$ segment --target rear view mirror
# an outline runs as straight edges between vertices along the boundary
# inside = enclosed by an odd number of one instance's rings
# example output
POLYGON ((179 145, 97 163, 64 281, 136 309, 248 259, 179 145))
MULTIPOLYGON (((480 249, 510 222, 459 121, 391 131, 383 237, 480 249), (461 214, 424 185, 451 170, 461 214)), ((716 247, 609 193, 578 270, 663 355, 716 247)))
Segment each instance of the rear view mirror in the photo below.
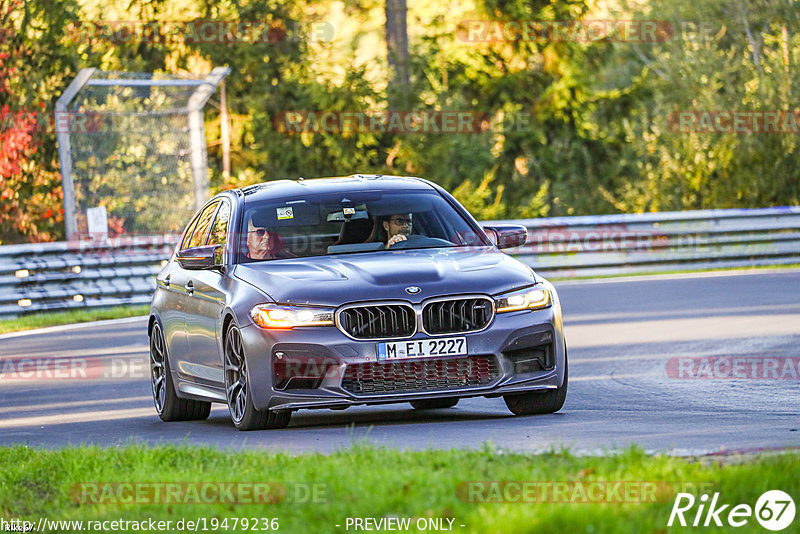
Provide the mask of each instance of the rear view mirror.
POLYGON ((519 225, 497 225, 484 227, 488 237, 498 248, 503 249, 512 248, 522 246, 527 242, 527 228, 519 225))
POLYGON ((221 255, 217 253, 219 249, 220 253, 222 245, 212 245, 202 246, 185 249, 179 252, 176 259, 182 268, 190 270, 201 270, 210 269, 221 266, 221 255))

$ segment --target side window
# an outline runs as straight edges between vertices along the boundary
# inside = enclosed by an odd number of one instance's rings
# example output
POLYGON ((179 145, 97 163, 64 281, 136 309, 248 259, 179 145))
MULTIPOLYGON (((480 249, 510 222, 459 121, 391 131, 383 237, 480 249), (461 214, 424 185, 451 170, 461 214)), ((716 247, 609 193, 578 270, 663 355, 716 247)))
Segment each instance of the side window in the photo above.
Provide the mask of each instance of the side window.
POLYGON ((226 235, 230 214, 230 205, 226 202, 222 202, 219 210, 212 226, 210 236, 208 241, 208 245, 224 245, 226 241, 226 235))
POLYGON ((191 239, 193 231, 195 227, 200 214, 198 212, 194 217, 184 231, 183 238, 180 245, 179 250, 182 250, 189 247, 189 243, 191 239))
POLYGON ((189 242, 188 247, 190 248, 204 245, 208 236, 213 217, 216 210, 219 205, 219 202, 215 202, 205 208, 199 218, 196 226, 193 231, 192 236, 189 242))
POLYGON ((230 205, 223 201, 220 206, 213 224, 211 230, 208 242, 209 245, 223 245, 215 251, 215 262, 218 266, 223 264, 227 230, 230 217, 230 205))

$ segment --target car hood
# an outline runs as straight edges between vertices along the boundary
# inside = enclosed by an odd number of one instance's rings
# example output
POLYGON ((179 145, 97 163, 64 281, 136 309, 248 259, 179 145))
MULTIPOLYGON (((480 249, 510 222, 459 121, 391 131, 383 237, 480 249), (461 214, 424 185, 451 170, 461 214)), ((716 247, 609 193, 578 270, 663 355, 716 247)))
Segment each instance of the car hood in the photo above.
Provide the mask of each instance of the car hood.
POLYGON ((528 266, 494 248, 482 247, 477 249, 424 249, 350 254, 291 259, 237 265, 233 273, 236 277, 258 288, 277 302, 315 304, 337 306, 347 302, 398 299, 419 302, 432 296, 465 293, 495 294, 535 283, 536 277, 528 266), (410 294, 404 289, 414 285, 422 290, 416 294, 410 294))

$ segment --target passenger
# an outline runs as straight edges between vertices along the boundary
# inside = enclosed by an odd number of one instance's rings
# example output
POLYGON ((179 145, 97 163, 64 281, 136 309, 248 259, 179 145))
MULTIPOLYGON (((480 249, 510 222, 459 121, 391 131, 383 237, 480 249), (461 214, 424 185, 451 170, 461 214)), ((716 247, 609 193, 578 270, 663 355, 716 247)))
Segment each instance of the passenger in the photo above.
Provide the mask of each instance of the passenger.
POLYGON ((257 260, 279 259, 297 257, 284 248, 283 240, 277 232, 269 230, 265 224, 260 219, 259 214, 255 213, 248 218, 247 241, 247 258, 257 260))
POLYGON ((413 222, 411 213, 395 214, 384 219, 382 223, 384 229, 387 235, 386 249, 401 241, 405 241, 410 234, 411 236, 413 222))

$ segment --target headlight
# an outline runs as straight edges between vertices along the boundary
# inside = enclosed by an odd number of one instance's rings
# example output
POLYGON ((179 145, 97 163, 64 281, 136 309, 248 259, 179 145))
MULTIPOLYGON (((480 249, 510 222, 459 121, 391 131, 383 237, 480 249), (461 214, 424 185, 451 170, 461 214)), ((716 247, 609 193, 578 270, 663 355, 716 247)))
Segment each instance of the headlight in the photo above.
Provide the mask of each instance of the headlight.
POLYGON ((494 297, 496 306, 496 312, 500 313, 523 310, 526 309, 535 310, 549 307, 552 303, 549 291, 539 285, 511 292, 494 297))
POLYGON ((334 309, 325 308, 306 306, 294 306, 274 304, 262 304, 254 307, 250 313, 252 319, 259 327, 270 329, 287 329, 304 326, 333 326, 334 309))

